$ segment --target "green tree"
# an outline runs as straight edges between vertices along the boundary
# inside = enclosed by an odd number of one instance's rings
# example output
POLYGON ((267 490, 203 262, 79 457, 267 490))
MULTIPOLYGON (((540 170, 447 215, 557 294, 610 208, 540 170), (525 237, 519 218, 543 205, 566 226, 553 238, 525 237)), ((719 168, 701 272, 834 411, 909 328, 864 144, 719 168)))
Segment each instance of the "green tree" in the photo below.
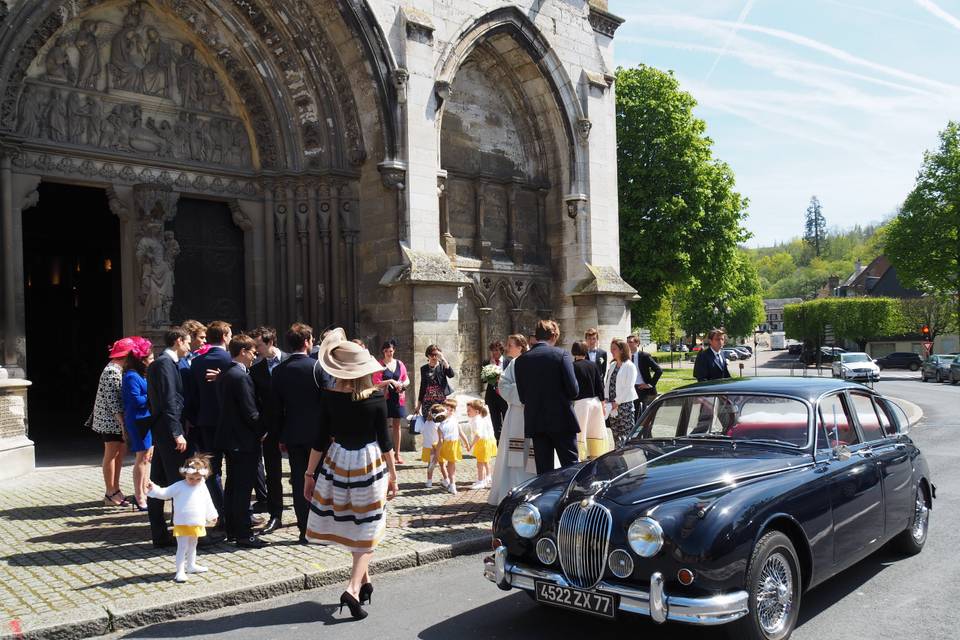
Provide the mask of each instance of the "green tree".
POLYGON ((814 250, 815 256, 819 258, 825 242, 826 232, 826 222, 822 212, 821 204, 816 195, 811 197, 810 203, 806 211, 804 241, 814 250))
POLYGON ((640 294, 642 300, 634 305, 635 323, 649 325, 670 285, 684 285, 696 278, 706 291, 720 290, 737 252, 737 245, 750 237, 742 226, 747 200, 734 190, 734 177, 730 167, 712 156, 712 142, 705 134, 705 122, 693 116, 694 98, 681 89, 673 74, 642 65, 632 69, 618 68, 616 75, 616 101, 620 222, 621 274, 640 294))
POLYGON ((918 334, 922 326, 929 327, 929 337, 932 342, 938 336, 955 330, 957 317, 957 299, 951 294, 934 294, 925 294, 920 298, 905 299, 901 301, 902 333, 909 334, 918 334))
MULTIPOLYGON (((885 236, 885 250, 904 285, 929 292, 960 295, 960 123, 951 121, 940 135, 940 147, 934 152, 926 151, 914 189, 907 197, 898 215, 890 224, 885 236)), ((960 305, 956 311, 960 323, 960 305)))
POLYGON ((759 276, 749 259, 743 252, 737 252, 727 276, 719 289, 704 280, 696 279, 685 297, 680 312, 681 321, 688 335, 703 334, 711 328, 723 326, 731 337, 738 338, 752 334, 756 327, 764 318, 764 310, 759 276))
POLYGON ((835 339, 856 341, 862 351, 869 340, 899 333, 903 325, 899 301, 889 298, 825 298, 792 305, 787 305, 784 310, 785 336, 815 344, 823 344, 827 327, 831 327, 835 339))

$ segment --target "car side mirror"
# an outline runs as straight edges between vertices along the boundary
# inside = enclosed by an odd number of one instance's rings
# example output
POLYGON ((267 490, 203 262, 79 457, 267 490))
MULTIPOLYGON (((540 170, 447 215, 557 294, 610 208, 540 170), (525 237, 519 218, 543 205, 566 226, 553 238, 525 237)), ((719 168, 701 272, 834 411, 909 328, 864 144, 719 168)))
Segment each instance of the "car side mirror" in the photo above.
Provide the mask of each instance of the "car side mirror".
POLYGON ((840 461, 845 461, 851 458, 852 454, 847 445, 839 445, 833 449, 833 454, 836 459, 840 461))

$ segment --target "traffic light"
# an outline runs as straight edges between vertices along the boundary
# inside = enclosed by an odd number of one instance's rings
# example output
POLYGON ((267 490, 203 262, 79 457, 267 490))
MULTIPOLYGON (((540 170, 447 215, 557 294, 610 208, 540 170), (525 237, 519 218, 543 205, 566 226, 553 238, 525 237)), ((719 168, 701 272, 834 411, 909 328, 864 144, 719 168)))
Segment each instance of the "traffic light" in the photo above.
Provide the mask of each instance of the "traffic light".
POLYGON ((928 340, 930 336, 930 329, 928 325, 923 325, 921 329, 921 333, 923 338, 926 340, 928 340))

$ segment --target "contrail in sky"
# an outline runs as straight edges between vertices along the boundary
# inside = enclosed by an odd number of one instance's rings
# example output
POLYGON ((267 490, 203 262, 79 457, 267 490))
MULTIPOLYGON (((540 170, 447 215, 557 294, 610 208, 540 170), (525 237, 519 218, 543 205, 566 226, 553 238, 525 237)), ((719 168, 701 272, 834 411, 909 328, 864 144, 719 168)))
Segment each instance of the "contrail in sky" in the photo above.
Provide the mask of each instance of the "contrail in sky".
POLYGON ((710 79, 720 60, 724 57, 730 46, 739 26, 744 23, 756 0, 747 0, 737 19, 736 24, 730 31, 722 47, 721 51, 715 59, 705 78, 705 81, 710 79))
POLYGON ((955 28, 960 29, 960 19, 949 13, 943 9, 931 0, 915 0, 915 3, 932 14, 940 18, 955 28))

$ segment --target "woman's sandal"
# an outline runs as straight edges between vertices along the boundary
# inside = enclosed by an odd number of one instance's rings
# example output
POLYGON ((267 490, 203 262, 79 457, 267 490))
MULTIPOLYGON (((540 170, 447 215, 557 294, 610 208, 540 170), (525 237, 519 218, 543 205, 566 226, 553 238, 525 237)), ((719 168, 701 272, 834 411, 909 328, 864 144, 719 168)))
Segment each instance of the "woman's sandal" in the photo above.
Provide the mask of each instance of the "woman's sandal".
POLYGON ((122 507, 129 506, 129 503, 126 499, 121 490, 118 490, 112 494, 104 494, 104 504, 108 506, 118 506, 122 507), (119 501, 114 500, 118 495, 120 496, 119 501))

